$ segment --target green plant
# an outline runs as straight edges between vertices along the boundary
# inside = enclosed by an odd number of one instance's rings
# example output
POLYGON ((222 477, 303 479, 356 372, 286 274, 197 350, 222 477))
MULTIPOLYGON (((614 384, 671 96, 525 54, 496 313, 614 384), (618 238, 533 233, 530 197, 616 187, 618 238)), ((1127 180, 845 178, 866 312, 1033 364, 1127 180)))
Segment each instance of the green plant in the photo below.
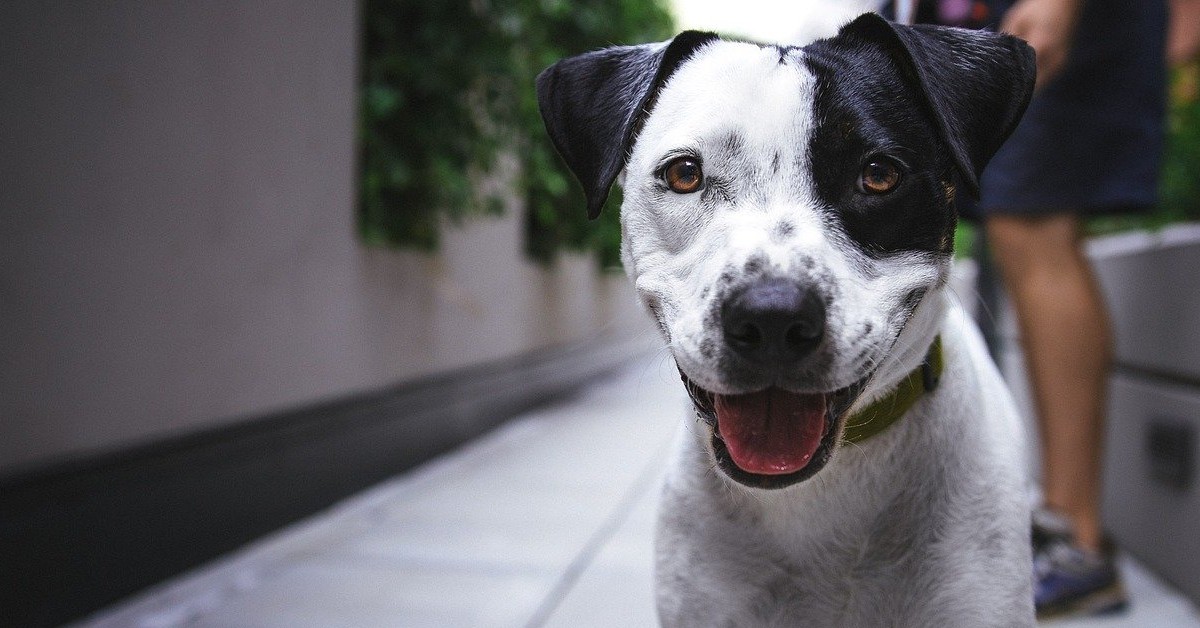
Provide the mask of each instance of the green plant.
POLYGON ((361 175, 359 190, 359 228, 366 243, 431 249, 436 245, 442 215, 459 218, 478 206, 469 174, 473 168, 492 165, 497 139, 481 124, 482 116, 472 108, 466 88, 479 86, 491 72, 500 72, 495 63, 493 25, 468 3, 451 1, 367 0, 364 4, 364 30, 360 84, 359 138, 361 175))
MULTIPOLYGON (((558 158, 542 128, 534 91, 530 88, 521 92, 520 115, 522 128, 527 129, 523 151, 523 186, 528 208, 526 250, 535 259, 548 260, 561 248, 597 251, 601 263, 607 267, 619 265, 619 209, 621 198, 619 188, 614 188, 598 220, 588 222, 584 208, 582 190, 558 158)), ((519 52, 529 86, 537 72, 563 57, 608 45, 663 40, 674 31, 671 19, 662 1, 622 0, 587 0, 573 2, 554 0, 546 2, 524 2, 542 7, 537 19, 529 19, 525 41, 529 44, 519 52)))
POLYGON ((443 219, 458 220, 472 213, 499 211, 498 198, 478 197, 475 175, 489 171, 501 151, 513 154, 520 165, 516 193, 526 201, 527 251, 537 259, 550 261, 561 248, 595 249, 604 265, 616 264, 619 238, 615 192, 600 220, 588 225, 579 188, 559 160, 543 130, 533 86, 536 73, 562 57, 607 45, 661 40, 671 35, 672 25, 664 0, 474 0, 365 0, 363 13, 364 31, 359 130, 361 174, 358 221, 363 239, 370 244, 434 248, 443 219))
POLYGON ((1167 143, 1162 175, 1161 202, 1164 212, 1182 219, 1200 220, 1200 178, 1195 170, 1200 161, 1200 64, 1193 63, 1188 66, 1175 70, 1173 74, 1167 126, 1167 143))

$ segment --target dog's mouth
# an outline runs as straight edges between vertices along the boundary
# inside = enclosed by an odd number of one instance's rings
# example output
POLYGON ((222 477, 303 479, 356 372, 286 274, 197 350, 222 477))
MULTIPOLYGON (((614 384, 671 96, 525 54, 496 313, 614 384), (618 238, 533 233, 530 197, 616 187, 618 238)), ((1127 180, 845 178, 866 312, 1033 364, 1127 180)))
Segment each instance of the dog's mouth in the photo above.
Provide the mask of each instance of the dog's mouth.
POLYGON ((774 387, 746 394, 726 395, 711 392, 699 387, 680 371, 684 383, 699 415, 712 429, 711 445, 718 467, 732 479, 747 486, 770 489, 786 487, 811 477, 827 463, 833 452, 841 420, 866 383, 866 378, 840 390, 824 393, 800 393, 774 387))

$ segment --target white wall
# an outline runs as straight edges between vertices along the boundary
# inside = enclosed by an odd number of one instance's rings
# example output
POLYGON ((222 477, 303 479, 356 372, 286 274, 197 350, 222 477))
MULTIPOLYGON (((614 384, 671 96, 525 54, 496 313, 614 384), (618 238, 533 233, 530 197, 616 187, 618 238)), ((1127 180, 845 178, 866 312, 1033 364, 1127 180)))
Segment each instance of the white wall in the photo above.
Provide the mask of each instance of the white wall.
POLYGON ((367 249, 354 236, 354 136, 357 18, 354 2, 117 1, 57 2, 10 0, 0 3, 0 449, 0 473, 233 422, 453 368, 589 337, 606 327, 644 334, 643 316, 622 277, 599 277, 589 260, 571 257, 549 272, 521 257, 519 207, 511 207, 507 219, 478 221, 450 234, 439 257, 367 249))
POLYGON ((890 4, 892 0, 740 0, 734 3, 727 0, 670 0, 672 11, 677 17, 679 28, 712 31, 763 42, 802 45, 820 38, 834 36, 840 27, 865 12, 879 10, 890 4))

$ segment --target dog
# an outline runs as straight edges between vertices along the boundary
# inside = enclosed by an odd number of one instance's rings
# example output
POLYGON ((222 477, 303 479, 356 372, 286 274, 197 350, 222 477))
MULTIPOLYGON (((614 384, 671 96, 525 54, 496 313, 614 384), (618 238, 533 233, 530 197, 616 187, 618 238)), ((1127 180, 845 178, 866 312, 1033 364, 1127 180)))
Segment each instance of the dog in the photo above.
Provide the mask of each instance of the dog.
POLYGON ((664 626, 1033 626, 1030 519, 1024 481, 1022 429, 1010 398, 977 332, 948 290, 959 187, 977 196, 980 172, 1020 119, 1033 91, 1034 53, 1024 42, 1006 35, 932 26, 903 26, 865 13, 830 37, 799 47, 746 43, 691 30, 659 44, 613 47, 561 60, 538 75, 540 111, 552 142, 583 188, 590 216, 598 215, 614 181, 623 186, 621 255, 638 294, 660 328, 696 408, 681 434, 664 484, 655 545, 656 597, 664 626))

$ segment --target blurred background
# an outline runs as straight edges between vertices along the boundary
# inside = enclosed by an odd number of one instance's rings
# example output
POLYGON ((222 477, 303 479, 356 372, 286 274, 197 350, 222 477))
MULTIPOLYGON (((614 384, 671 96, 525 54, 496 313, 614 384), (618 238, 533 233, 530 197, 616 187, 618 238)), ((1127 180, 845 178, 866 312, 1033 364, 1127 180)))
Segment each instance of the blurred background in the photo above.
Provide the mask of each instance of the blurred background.
MULTIPOLYGON (((580 192, 544 137, 532 86, 536 73, 559 58, 605 45, 663 40, 688 27, 766 40, 802 40, 825 35, 871 2, 440 0, 194 2, 9 0, 0 4, 0 508, 0 625, 41 626, 73 621, 415 467, 642 359, 664 360, 659 341, 619 268, 618 192, 597 221, 587 222, 580 192)), ((1173 69, 1169 142, 1159 213, 1134 221, 1098 220, 1092 249, 1118 326, 1118 371, 1115 376, 1107 510, 1115 535, 1156 573, 1200 601, 1200 500, 1193 477, 1200 422, 1200 226, 1200 75, 1194 62, 1173 69)), ((1010 382, 1023 395, 1016 335, 999 299, 979 309, 1010 382)), ((975 239, 968 225, 960 236, 962 286, 973 282, 975 239)), ((973 288, 964 288, 963 302, 978 304, 973 288)))

